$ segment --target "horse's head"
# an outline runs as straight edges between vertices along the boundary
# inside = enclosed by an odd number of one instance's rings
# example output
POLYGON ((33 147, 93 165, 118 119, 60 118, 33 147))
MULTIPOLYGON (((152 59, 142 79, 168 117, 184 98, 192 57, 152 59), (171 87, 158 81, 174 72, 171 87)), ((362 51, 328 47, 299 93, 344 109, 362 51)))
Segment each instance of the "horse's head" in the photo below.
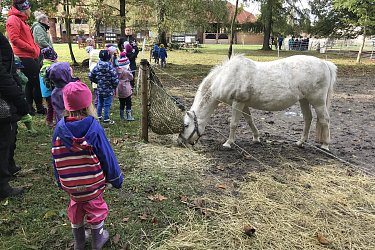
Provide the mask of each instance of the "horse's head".
POLYGON ((198 140, 201 136, 201 133, 203 133, 204 128, 202 124, 198 124, 198 119, 195 113, 195 111, 187 111, 184 118, 184 130, 180 133, 179 138, 182 142, 186 143, 186 142, 192 145, 194 145, 198 140))

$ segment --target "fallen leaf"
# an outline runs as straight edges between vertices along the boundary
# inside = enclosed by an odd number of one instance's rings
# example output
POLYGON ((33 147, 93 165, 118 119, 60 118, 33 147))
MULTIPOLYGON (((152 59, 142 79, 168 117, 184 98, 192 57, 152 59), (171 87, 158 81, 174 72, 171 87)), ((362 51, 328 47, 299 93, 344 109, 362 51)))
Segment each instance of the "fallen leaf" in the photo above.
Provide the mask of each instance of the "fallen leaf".
POLYGON ((221 165, 216 167, 218 168, 216 169, 223 171, 225 170, 225 167, 221 165))
POLYGON ((154 195, 147 196, 149 197, 147 198, 153 201, 162 201, 167 199, 165 196, 158 194, 154 195))
POLYGON ((56 234, 57 230, 57 228, 52 228, 50 231, 51 236, 52 235, 56 234))
POLYGON ((188 202, 188 197, 184 195, 181 195, 180 197, 180 201, 185 203, 188 202))
POLYGON ((204 205, 204 200, 200 198, 198 198, 193 201, 193 202, 196 207, 203 207, 204 205))
POLYGON ((124 217, 122 221, 124 222, 128 222, 129 221, 129 217, 125 217, 125 219, 124 217))
POLYGON ((320 244, 324 245, 328 245, 329 243, 327 239, 320 233, 318 233, 317 236, 317 238, 320 244))
POLYGON ((228 187, 224 184, 218 184, 217 183, 216 188, 222 189, 226 189, 228 187))
POLYGON ((146 214, 148 213, 144 213, 138 216, 138 218, 142 220, 142 221, 147 220, 148 215, 146 214))
POLYGON ((248 224, 249 225, 245 225, 243 229, 244 233, 249 236, 253 236, 255 234, 256 230, 252 225, 248 224))
POLYGON ((157 218, 155 217, 153 217, 151 221, 152 224, 157 224, 158 222, 157 218))
POLYGON ((113 240, 114 244, 118 244, 118 243, 120 239, 120 235, 116 233, 116 234, 113 238, 113 240))
POLYGON ((46 212, 43 218, 46 219, 47 219, 57 216, 57 213, 55 211, 51 210, 50 210, 46 212))

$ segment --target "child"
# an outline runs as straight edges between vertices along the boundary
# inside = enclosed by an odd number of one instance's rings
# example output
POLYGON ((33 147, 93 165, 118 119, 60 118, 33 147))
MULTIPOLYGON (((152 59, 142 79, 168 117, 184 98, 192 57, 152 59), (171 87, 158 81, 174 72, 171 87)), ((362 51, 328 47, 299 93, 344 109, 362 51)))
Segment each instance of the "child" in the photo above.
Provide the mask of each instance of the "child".
MULTIPOLYGON (((25 87, 28 80, 28 79, 21 70, 21 68, 25 68, 24 67, 21 61, 18 57, 15 56, 16 74, 17 72, 18 77, 20 80, 22 90, 23 92, 25 87)), ((21 117, 20 121, 24 123, 27 129, 27 131, 31 133, 32 134, 36 134, 37 132, 33 126, 32 117, 30 114, 28 114, 21 117)))
POLYGON ((92 249, 101 249, 109 238, 108 230, 104 230, 104 221, 108 214, 108 207, 103 198, 103 192, 108 182, 118 189, 122 187, 123 177, 117 159, 103 129, 94 118, 94 109, 92 105, 92 95, 90 89, 83 83, 78 81, 67 84, 63 90, 64 105, 68 115, 59 121, 55 129, 52 141, 52 152, 55 175, 59 186, 70 195, 70 201, 67 214, 71 223, 74 240, 74 249, 84 250, 85 244, 85 235, 84 218, 91 228, 92 244, 92 249))
POLYGON ((94 68, 88 75, 90 81, 97 83, 98 98, 97 113, 98 118, 101 120, 102 110, 104 107, 104 117, 103 122, 107 124, 114 124, 114 121, 111 120, 109 116, 111 105, 112 103, 113 93, 117 86, 119 82, 117 74, 115 69, 110 61, 111 58, 109 52, 106 50, 101 50, 99 54, 100 60, 94 68))
POLYGON ((57 124, 63 117, 64 104, 62 91, 66 84, 74 81, 73 76, 73 71, 68 62, 59 62, 53 64, 47 69, 45 78, 43 79, 47 82, 51 81, 55 86, 51 94, 52 106, 55 113, 55 119, 57 124))
POLYGON ((125 105, 126 107, 126 120, 128 121, 132 121, 136 120, 132 117, 132 89, 130 83, 130 82, 133 78, 133 76, 129 70, 128 69, 130 63, 128 58, 125 56, 125 52, 121 52, 120 54, 120 58, 118 60, 119 68, 118 66, 117 71, 119 79, 119 83, 117 87, 117 95, 119 99, 120 105, 120 119, 123 120, 125 119, 124 114, 125 105))
POLYGON ((152 51, 152 57, 154 58, 154 62, 155 64, 159 64, 159 48, 158 44, 155 44, 152 51))
POLYGON ((51 86, 51 84, 47 84, 44 80, 46 73, 47 69, 54 63, 56 62, 58 58, 57 53, 52 49, 54 48, 46 47, 48 48, 43 48, 41 51, 42 57, 43 55, 42 67, 39 74, 41 93, 42 91, 42 97, 45 98, 47 105, 46 119, 46 123, 51 129, 54 125, 53 120, 53 114, 54 114, 51 97, 52 91, 54 86, 51 86))
POLYGON ((160 67, 165 68, 166 66, 166 62, 167 54, 166 47, 165 49, 164 44, 160 44, 159 53, 160 63, 160 67))

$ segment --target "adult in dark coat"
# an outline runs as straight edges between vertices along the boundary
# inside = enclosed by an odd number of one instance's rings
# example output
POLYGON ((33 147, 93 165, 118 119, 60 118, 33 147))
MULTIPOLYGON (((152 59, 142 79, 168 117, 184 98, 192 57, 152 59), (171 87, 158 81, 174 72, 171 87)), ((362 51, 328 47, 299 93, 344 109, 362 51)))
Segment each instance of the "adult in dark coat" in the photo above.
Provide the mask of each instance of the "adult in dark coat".
POLYGON ((120 37, 118 44, 118 47, 120 51, 121 52, 125 50, 124 43, 125 42, 129 42, 133 47, 135 43, 136 45, 136 40, 133 36, 132 34, 132 30, 129 27, 125 28, 125 35, 124 37, 120 37))
POLYGON ((11 117, 8 119, 0 119, 0 200, 23 193, 23 188, 12 188, 9 184, 11 177, 20 170, 20 167, 16 166, 14 159, 14 152, 16 147, 17 121, 23 116, 29 113, 29 109, 24 94, 21 89, 20 83, 16 73, 16 67, 14 63, 14 55, 11 46, 5 36, 0 31, 0 96, 9 104, 11 112, 11 117))

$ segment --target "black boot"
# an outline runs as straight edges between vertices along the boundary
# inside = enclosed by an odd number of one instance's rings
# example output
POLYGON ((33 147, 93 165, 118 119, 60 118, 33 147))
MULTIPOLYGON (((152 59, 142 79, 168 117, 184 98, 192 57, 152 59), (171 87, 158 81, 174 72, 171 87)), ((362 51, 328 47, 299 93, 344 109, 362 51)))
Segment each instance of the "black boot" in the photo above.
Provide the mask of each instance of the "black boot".
POLYGON ((18 188, 13 188, 7 183, 0 188, 0 200, 2 200, 9 197, 12 197, 20 195, 23 193, 24 193, 25 189, 20 187, 18 188))

